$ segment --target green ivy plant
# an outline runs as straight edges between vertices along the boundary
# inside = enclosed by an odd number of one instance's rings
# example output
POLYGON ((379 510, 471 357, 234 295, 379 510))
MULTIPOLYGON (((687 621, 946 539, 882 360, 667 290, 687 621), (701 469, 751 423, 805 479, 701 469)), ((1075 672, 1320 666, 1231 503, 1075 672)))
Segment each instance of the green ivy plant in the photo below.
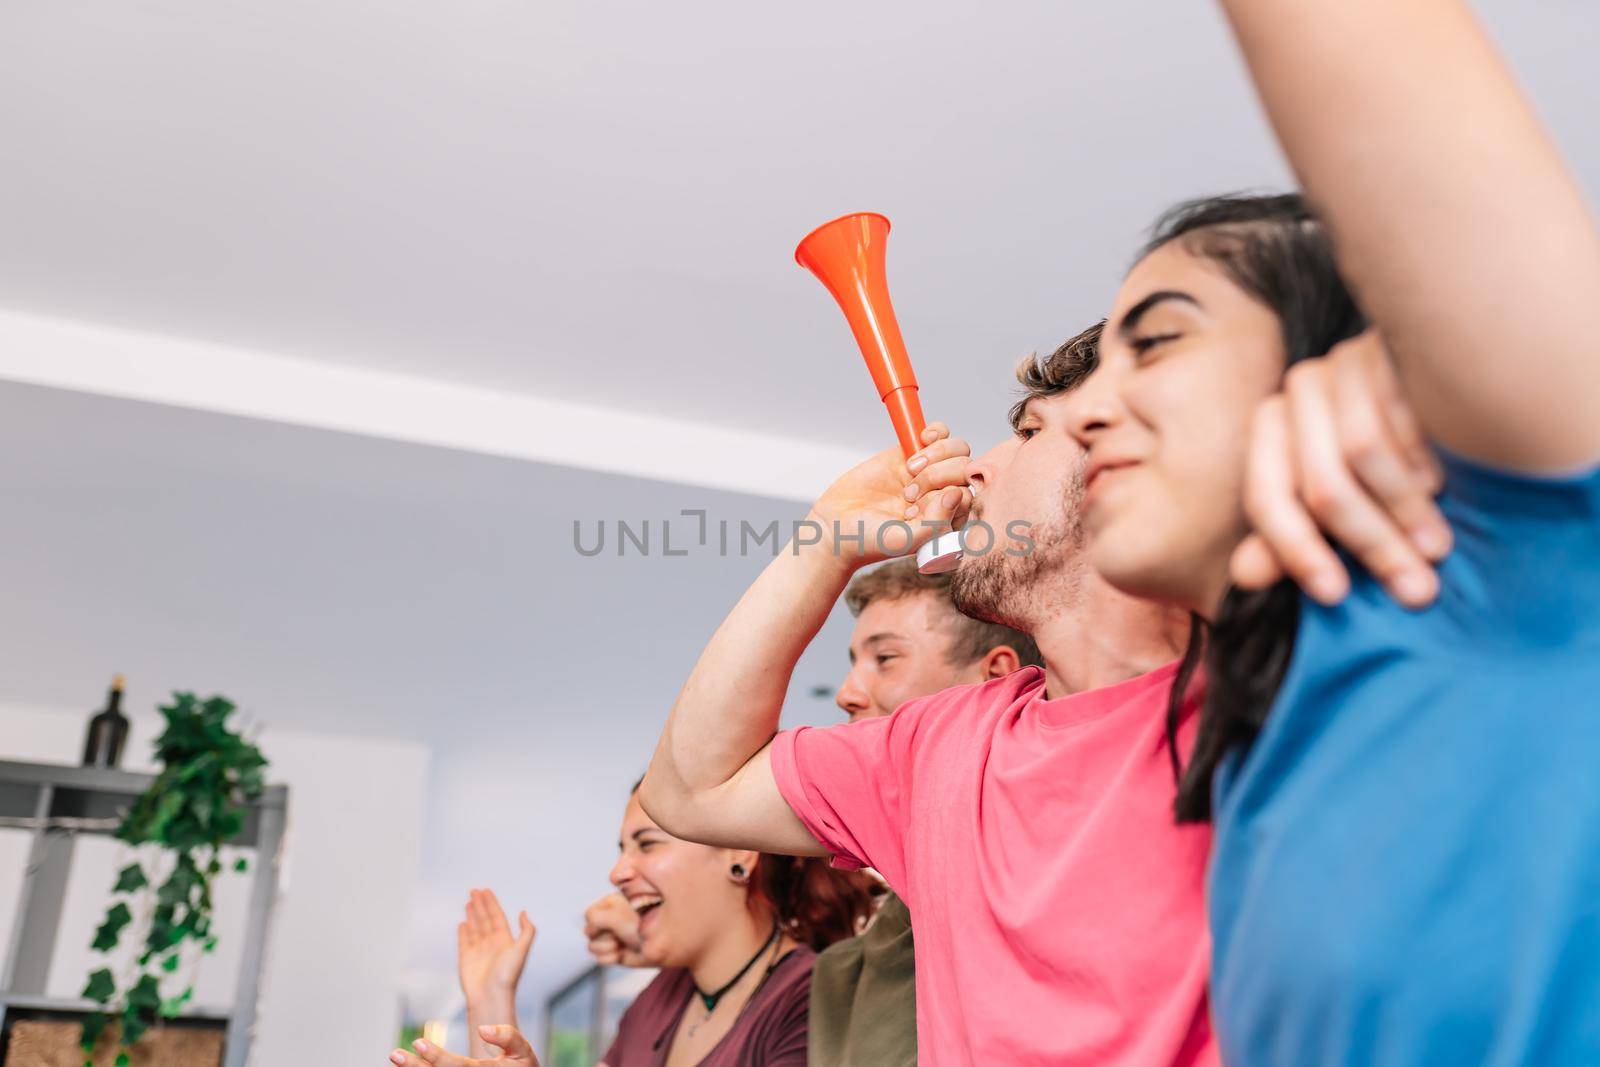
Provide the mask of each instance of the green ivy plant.
MULTIPOLYGON (((113 1017, 119 1024, 118 1067, 129 1064, 129 1050, 160 1018, 176 1016, 193 995, 192 983, 175 996, 162 998, 159 975, 177 972, 185 942, 199 945, 203 953, 213 952, 217 941, 212 931, 212 882, 222 869, 219 850, 242 831, 246 804, 262 793, 267 762, 257 747, 227 725, 236 705, 217 695, 201 701, 194 693, 176 692, 170 705, 159 707, 167 723, 155 746, 161 769, 150 787, 134 803, 114 836, 132 846, 155 845, 173 858, 169 875, 156 887, 139 861, 120 870, 105 919, 96 932, 92 948, 105 954, 115 950, 125 929, 134 924, 133 899, 150 915, 135 973, 120 988, 109 967, 90 973, 83 995, 103 1006, 83 1023, 81 1046, 89 1057, 113 1017)), ((244 871, 247 863, 240 858, 234 869, 244 871)))

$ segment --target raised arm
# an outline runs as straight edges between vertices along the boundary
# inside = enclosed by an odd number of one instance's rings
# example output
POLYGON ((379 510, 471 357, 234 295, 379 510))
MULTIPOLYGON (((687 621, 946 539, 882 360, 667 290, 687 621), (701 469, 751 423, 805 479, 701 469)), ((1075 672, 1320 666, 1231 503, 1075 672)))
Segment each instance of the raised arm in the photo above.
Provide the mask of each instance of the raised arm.
POLYGON ((1270 120, 1302 184, 1332 230, 1342 271, 1385 336, 1427 433, 1448 448, 1490 463, 1527 470, 1576 467, 1600 458, 1600 348, 1588 319, 1600 288, 1600 239, 1579 190, 1502 62, 1463 0, 1223 0, 1270 120))
POLYGON ((912 532, 918 544, 934 534, 920 523, 959 520, 971 498, 965 488, 968 447, 937 424, 924 433, 923 466, 912 460, 914 475, 896 448, 880 453, 843 476, 816 502, 808 516, 821 536, 815 545, 785 547, 750 587, 713 636, 675 702, 638 797, 646 812, 669 834, 702 843, 794 855, 823 854, 824 850, 790 809, 778 789, 767 757, 794 666, 827 618, 855 569, 886 556, 879 548, 879 530, 891 522, 910 524, 904 531, 886 530, 881 543, 898 550, 912 532), (908 485, 914 485, 916 514, 908 518, 908 485), (834 538, 834 523, 845 536, 850 540, 834 538))

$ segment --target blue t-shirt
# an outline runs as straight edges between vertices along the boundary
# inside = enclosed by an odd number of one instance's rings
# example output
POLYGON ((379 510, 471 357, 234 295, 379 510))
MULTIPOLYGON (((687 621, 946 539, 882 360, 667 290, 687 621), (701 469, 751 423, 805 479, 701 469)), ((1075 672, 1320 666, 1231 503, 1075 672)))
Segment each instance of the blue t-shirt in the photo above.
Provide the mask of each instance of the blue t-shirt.
POLYGON ((1304 599, 1294 658, 1264 729, 1250 750, 1227 759, 1216 778, 1209 908, 1214 944, 1211 1006, 1229 1067, 1600 1066, 1600 470, 1559 480, 1510 475, 1449 458, 1442 507, 1455 532, 1456 548, 1441 568, 1441 598, 1423 613, 1406 612, 1364 575, 1344 604, 1328 609, 1304 599))

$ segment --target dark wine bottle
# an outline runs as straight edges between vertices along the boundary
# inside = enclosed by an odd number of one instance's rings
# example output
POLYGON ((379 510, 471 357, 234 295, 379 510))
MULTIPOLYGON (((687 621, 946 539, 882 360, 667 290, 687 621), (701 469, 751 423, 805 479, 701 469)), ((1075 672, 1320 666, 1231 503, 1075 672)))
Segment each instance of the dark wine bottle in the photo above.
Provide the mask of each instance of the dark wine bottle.
POLYGON ((121 674, 115 676, 108 697, 107 707, 96 714, 90 720, 84 748, 83 766, 118 767, 129 728, 129 720, 121 713, 120 706, 123 694, 124 678, 121 674))

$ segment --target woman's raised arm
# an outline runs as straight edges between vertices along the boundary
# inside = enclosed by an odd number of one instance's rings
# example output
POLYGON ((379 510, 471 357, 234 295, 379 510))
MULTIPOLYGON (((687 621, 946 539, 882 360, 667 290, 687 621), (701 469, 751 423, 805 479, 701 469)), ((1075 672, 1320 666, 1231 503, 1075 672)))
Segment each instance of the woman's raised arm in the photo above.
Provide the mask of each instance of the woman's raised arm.
POLYGON ((1333 235, 1342 272, 1385 337, 1428 434, 1450 449, 1493 464, 1527 470, 1577 467, 1600 460, 1600 240, 1579 190, 1508 71, 1463 0, 1223 0, 1266 110, 1290 162, 1333 235))

